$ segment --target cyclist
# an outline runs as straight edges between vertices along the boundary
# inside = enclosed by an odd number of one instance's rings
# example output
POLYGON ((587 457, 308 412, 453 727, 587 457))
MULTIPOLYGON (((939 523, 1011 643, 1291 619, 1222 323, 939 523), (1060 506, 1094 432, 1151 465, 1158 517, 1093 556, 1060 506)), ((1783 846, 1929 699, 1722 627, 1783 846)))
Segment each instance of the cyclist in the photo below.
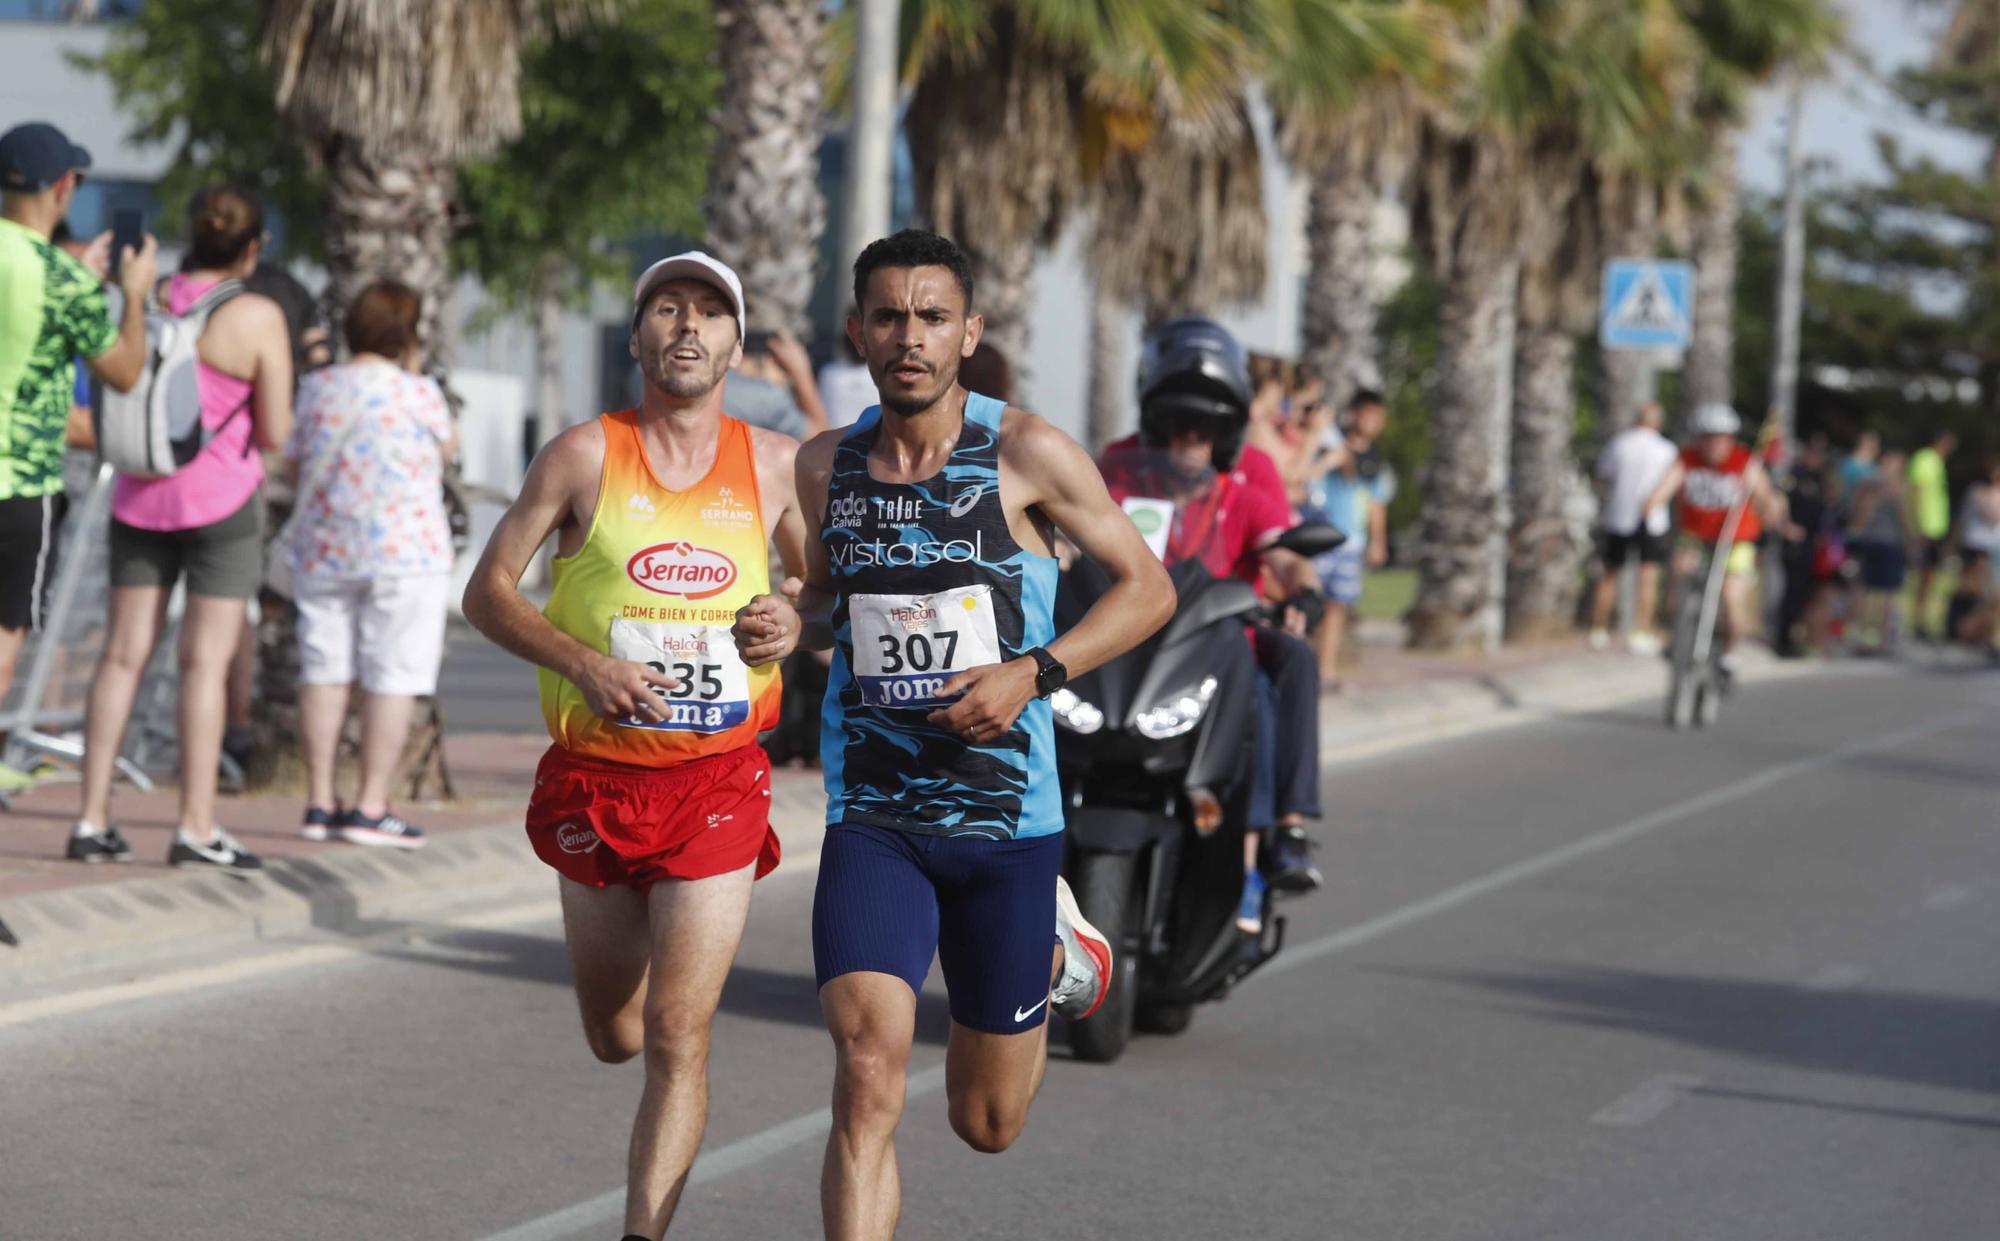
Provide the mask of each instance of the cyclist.
POLYGON ((1756 575, 1756 546, 1766 521, 1781 528, 1784 523, 1784 503, 1752 448, 1736 438, 1742 424, 1734 408, 1716 401, 1696 408, 1691 421, 1693 440, 1649 496, 1643 512, 1678 497, 1677 515, 1680 535, 1672 566, 1677 587, 1682 590, 1706 553, 1725 555, 1722 601, 1727 623, 1720 666, 1725 675, 1735 675, 1735 647, 1742 636, 1755 631, 1755 615, 1750 590, 1756 575), (1726 530, 1731 513, 1740 503, 1742 508, 1733 531, 1726 530), (1732 545, 1724 552, 1716 548, 1727 533, 1732 545))

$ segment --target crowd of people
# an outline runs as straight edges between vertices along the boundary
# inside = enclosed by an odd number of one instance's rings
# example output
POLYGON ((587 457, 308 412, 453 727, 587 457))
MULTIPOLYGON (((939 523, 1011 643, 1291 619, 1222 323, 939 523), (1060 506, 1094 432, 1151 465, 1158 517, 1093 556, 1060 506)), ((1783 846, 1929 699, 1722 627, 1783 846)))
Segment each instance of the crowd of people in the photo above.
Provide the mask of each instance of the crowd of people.
POLYGON ((1590 600, 1591 645, 1608 647, 1621 576, 1630 565, 1635 571, 1626 643, 1635 653, 1661 652, 1674 604, 1707 550, 1726 538, 1731 544, 1724 565, 1725 642, 1762 634, 1780 657, 1893 654, 1905 639, 1961 645, 1993 657, 1999 604, 1992 559, 2000 536, 2000 457, 1967 471, 1955 506, 1948 469, 1959 445, 1952 431, 1939 431, 1912 451, 1885 447, 1879 431, 1861 429, 1838 456, 1824 433, 1807 436, 1786 459, 1779 443, 1745 444, 1739 417, 1726 406, 1705 406, 1691 414, 1685 448, 1663 435, 1664 410, 1648 402, 1632 427, 1609 439, 1595 464, 1599 495, 1597 577, 1590 600), (1753 587, 1762 566, 1775 569, 1775 580, 1764 582, 1769 624, 1759 621, 1753 587), (1661 574, 1671 565, 1673 590, 1661 591, 1661 574), (1953 588, 1938 609, 1939 585, 1949 579, 1953 588))

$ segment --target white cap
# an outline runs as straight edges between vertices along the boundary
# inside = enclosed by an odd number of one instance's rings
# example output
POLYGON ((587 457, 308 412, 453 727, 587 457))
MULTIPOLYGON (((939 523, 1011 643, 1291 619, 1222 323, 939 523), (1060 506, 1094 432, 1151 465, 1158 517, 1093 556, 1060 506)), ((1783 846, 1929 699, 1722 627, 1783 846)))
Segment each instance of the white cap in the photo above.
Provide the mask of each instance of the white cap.
POLYGON ((690 251, 655 262, 640 275, 635 285, 633 299, 635 313, 643 308, 650 293, 661 284, 671 279, 694 279, 717 287, 728 297, 738 325, 740 342, 746 334, 744 300, 741 285, 736 273, 728 266, 710 255, 697 251, 690 251))
POLYGON ((1699 406, 1693 413, 1691 421, 1693 433, 1698 436, 1711 435, 1735 435, 1740 429, 1740 418, 1731 406, 1722 402, 1708 402, 1699 406))

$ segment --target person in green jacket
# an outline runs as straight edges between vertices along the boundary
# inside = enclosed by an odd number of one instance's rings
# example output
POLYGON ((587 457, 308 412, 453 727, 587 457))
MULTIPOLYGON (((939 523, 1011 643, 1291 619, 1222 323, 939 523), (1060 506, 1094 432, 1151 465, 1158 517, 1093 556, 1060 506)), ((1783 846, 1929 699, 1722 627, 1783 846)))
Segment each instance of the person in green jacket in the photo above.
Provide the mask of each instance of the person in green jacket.
POLYGON ((1945 462, 1955 449, 1957 441, 1954 432, 1946 430, 1936 434, 1929 446, 1912 454, 1907 467, 1907 488, 1915 532, 1919 542, 1919 573, 1915 596, 1914 625, 1920 637, 1925 634, 1936 573, 1944 561, 1951 522, 1951 509, 1945 462))

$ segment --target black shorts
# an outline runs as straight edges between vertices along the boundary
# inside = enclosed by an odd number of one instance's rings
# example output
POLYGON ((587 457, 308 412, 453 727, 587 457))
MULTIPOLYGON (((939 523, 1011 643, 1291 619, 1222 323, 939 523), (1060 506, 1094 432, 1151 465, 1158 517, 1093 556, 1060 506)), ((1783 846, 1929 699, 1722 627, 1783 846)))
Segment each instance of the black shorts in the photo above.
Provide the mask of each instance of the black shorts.
POLYGON ((48 597, 54 577, 61 529, 68 506, 66 495, 58 493, 39 497, 17 497, 0 500, 0 629, 41 631, 48 597))
POLYGON ((1935 570, 1941 568, 1947 558, 1947 538, 1925 538, 1921 539, 1920 567, 1929 570, 1935 570))
POLYGON ((1635 552, 1641 564, 1656 565, 1665 563, 1668 541, 1665 535, 1656 535, 1642 529, 1628 534, 1618 534, 1603 530, 1598 531, 1600 557, 1606 569, 1612 571, 1620 571, 1635 552))

